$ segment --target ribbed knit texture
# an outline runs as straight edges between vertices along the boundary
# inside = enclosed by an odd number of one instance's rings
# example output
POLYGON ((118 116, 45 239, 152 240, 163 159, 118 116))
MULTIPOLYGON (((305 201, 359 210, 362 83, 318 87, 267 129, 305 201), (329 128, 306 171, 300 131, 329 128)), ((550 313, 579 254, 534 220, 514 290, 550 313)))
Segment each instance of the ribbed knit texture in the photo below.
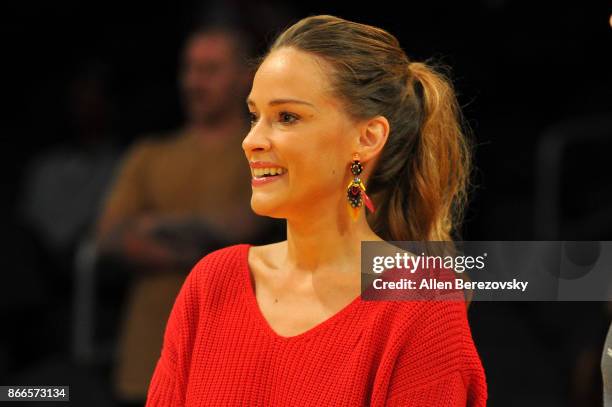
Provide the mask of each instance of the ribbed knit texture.
POLYGON ((196 264, 187 278, 177 298, 167 324, 163 348, 149 387, 146 406, 428 406, 486 406, 487 386, 483 368, 472 339, 464 303, 459 301, 365 301, 358 297, 333 316, 298 336, 282 337, 274 332, 261 313, 249 278, 248 257, 249 244, 229 246, 207 255, 196 264))

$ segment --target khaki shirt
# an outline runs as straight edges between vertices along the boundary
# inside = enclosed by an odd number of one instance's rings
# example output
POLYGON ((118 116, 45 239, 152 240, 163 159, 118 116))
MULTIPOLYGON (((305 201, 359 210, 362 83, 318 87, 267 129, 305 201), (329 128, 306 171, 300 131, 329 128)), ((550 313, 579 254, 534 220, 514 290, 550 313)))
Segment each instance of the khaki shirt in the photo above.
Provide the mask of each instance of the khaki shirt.
MULTIPOLYGON (((99 230, 111 228, 117 220, 123 220, 146 213, 166 215, 198 215, 233 239, 238 243, 265 222, 264 218, 256 216, 250 207, 251 187, 248 163, 240 144, 249 129, 245 128, 241 133, 225 138, 205 139, 192 134, 177 132, 163 139, 145 138, 135 143, 124 157, 117 171, 114 183, 107 196, 104 213, 99 224, 99 230)), ((121 400, 143 400, 146 396, 149 383, 161 350, 166 322, 177 294, 189 270, 168 270, 167 274, 137 275, 128 294, 128 300, 120 335, 117 363, 115 369, 115 392, 121 400)))

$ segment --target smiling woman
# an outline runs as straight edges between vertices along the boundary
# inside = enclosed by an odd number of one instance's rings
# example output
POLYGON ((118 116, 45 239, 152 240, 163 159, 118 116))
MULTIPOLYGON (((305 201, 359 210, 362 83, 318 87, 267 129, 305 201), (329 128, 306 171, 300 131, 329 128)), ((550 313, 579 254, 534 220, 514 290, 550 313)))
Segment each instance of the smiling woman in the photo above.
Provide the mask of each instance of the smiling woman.
POLYGON ((266 246, 237 245, 221 249, 202 258, 191 271, 177 299, 167 325, 163 348, 149 390, 147 406, 219 405, 448 406, 486 406, 487 386, 480 358, 473 343, 464 301, 361 301, 360 250, 362 241, 405 240, 450 240, 460 221, 470 169, 468 144, 461 129, 461 117, 450 81, 426 64, 410 61, 394 36, 381 29, 327 15, 306 17, 283 32, 259 61, 247 103, 251 116, 251 128, 241 144, 252 173, 251 207, 258 215, 287 219, 287 240, 266 246), (368 215, 358 216, 364 203, 372 210, 368 215))

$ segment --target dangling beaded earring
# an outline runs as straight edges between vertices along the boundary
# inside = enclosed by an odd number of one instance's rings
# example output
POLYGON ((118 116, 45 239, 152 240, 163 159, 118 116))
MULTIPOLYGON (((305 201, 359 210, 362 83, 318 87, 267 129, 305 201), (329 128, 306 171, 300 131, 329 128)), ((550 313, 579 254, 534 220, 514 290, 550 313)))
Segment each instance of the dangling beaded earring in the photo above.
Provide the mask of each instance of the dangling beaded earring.
POLYGON ((359 214, 359 210, 365 201, 366 206, 373 214, 375 211, 374 205, 366 193, 366 189, 363 183, 359 177, 363 169, 363 167, 359 160, 359 156, 357 152, 353 156, 353 161, 351 162, 350 169, 354 177, 348 185, 347 190, 348 208, 351 219, 356 220, 359 214))

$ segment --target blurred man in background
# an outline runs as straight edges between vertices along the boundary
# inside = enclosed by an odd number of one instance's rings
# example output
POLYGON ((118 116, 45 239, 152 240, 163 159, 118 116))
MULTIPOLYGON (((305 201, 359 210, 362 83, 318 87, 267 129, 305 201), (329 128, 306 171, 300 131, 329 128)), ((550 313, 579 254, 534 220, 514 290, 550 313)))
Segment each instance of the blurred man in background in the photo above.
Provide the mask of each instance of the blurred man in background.
POLYGON ((105 255, 120 259, 134 271, 135 280, 128 297, 127 314, 122 327, 115 376, 116 395, 120 400, 142 403, 161 348, 164 329, 172 305, 184 279, 195 263, 209 251, 231 243, 256 242, 279 230, 278 223, 256 216, 250 208, 250 170, 241 148, 241 142, 249 129, 244 100, 251 85, 251 73, 246 64, 248 53, 248 40, 239 31, 220 27, 209 27, 196 31, 189 37, 183 50, 179 82, 186 115, 186 123, 175 132, 162 138, 144 138, 131 147, 119 168, 97 228, 98 251, 105 255))

